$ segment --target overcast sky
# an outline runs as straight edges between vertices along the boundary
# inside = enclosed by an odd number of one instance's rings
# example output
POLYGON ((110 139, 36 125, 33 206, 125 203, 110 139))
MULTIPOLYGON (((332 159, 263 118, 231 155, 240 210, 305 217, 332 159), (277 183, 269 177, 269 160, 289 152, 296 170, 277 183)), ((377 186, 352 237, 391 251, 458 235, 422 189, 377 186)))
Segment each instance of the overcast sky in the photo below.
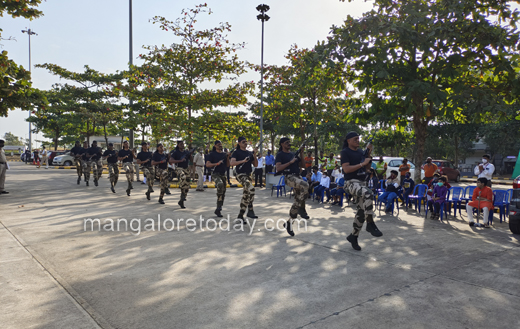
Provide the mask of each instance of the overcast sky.
MULTIPOLYGON (((82 71, 84 65, 105 73, 110 73, 127 68, 129 60, 129 0, 46 0, 40 7, 45 16, 32 21, 19 18, 13 19, 7 16, 0 18, 0 25, 3 30, 3 38, 13 37, 18 41, 2 41, 3 49, 8 51, 10 58, 27 68, 29 59, 28 50, 28 35, 22 33, 21 29, 30 28, 39 35, 31 37, 32 64, 54 63, 73 71, 82 71)), ((326 38, 332 25, 340 25, 348 14, 357 17, 372 8, 372 3, 360 0, 350 3, 337 0, 279 0, 275 2, 266 2, 270 7, 268 14, 271 18, 265 25, 264 61, 268 64, 287 64, 284 56, 292 44, 296 44, 300 47, 313 47, 318 41, 326 38)), ((197 27, 202 28, 214 27, 220 22, 228 22, 233 26, 228 38, 233 42, 247 42, 246 49, 239 51, 241 59, 260 65, 261 22, 256 19, 258 13, 255 8, 262 0, 211 0, 206 2, 214 12, 211 16, 201 15, 197 27)), ((133 0, 133 46, 134 58, 143 52, 142 45, 169 45, 175 41, 172 33, 160 30, 158 26, 150 23, 149 19, 157 15, 165 17, 170 20, 176 20, 183 8, 192 8, 201 1, 145 0, 133 0)), ((9 118, 0 118, 0 136, 9 131, 23 138, 28 138, 28 123, 24 121, 29 112, 9 111, 9 118)), ((32 74, 34 86, 41 89, 50 89, 53 84, 59 82, 58 78, 49 74, 45 69, 34 69, 32 74)), ((252 72, 241 77, 242 81, 259 80, 259 73, 252 72)), ((134 59, 134 64, 139 64, 138 60, 134 59)))

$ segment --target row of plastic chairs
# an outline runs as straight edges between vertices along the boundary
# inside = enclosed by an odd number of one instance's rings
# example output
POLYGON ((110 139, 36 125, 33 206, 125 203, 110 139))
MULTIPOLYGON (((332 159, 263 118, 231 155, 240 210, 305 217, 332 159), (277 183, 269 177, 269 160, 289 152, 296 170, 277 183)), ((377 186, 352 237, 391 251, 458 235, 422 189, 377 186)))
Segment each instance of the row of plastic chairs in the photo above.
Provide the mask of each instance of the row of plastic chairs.
MULTIPOLYGON (((272 186, 271 193, 272 197, 276 188, 277 198, 282 195, 282 192, 285 197, 286 195, 285 180, 285 176, 282 175, 279 180, 278 184, 272 186)), ((343 189, 340 195, 340 201, 339 205, 342 206, 343 204, 344 198, 347 196, 343 189)), ((311 194, 313 201, 315 200, 316 196, 314 192, 314 187, 311 194)), ((324 196, 326 191, 322 191, 321 196, 321 202, 323 203, 324 196)), ((290 197, 292 197, 292 194, 294 189, 292 188, 291 187, 290 193, 290 197)), ((307 181, 306 177, 301 178, 305 181, 307 181)))

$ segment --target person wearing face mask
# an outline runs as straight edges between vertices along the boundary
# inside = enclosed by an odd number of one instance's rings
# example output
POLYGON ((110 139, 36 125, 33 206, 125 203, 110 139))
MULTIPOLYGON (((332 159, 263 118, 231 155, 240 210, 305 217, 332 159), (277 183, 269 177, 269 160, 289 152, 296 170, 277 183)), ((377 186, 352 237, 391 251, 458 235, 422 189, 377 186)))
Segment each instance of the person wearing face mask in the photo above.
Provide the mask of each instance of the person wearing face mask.
POLYGON ((446 181, 446 177, 440 177, 437 182, 433 190, 433 196, 430 202, 433 203, 433 208, 434 210, 431 215, 431 219, 434 220, 438 219, 440 216, 440 208, 443 203, 446 199, 446 194, 447 196, 448 189, 445 185, 446 181))
POLYGON ((493 200, 493 193, 491 189, 487 186, 488 180, 484 177, 482 177, 477 179, 477 187, 474 191, 472 196, 472 200, 466 206, 467 214, 469 222, 469 226, 474 226, 475 224, 473 217, 473 208, 483 209, 483 221, 485 229, 490 227, 488 223, 489 211, 493 211, 494 208, 492 200, 493 200))
POLYGON ((433 178, 435 173, 437 172, 438 168, 436 164, 432 162, 432 158, 430 157, 428 157, 426 163, 423 167, 424 171, 424 183, 428 185, 433 178))
MULTIPOLYGON (((403 180, 401 185, 403 189, 402 198, 402 202, 401 206, 403 207, 406 205, 409 195, 413 193, 413 191, 415 184, 414 180, 411 177, 411 173, 407 172, 404 179, 403 180)), ((411 208, 412 204, 409 204, 410 209, 411 208)))
POLYGON ((428 184, 427 195, 427 203, 429 207, 429 212, 430 210, 433 214, 433 204, 430 202, 428 201, 431 201, 433 196, 433 190, 438 181, 440 177, 440 173, 436 172, 428 184))
POLYGON ((111 185, 111 190, 114 194, 115 192, 115 187, 117 183, 119 175, 119 170, 117 160, 118 162, 118 156, 117 158, 118 151, 114 150, 113 143, 109 143, 108 145, 108 149, 103 153, 103 159, 107 161, 107 164, 109 173, 109 177, 111 185))
POLYGON ((215 140, 212 152, 208 156, 206 163, 206 167, 213 170, 212 175, 212 180, 214 181, 217 192, 217 207, 215 213, 217 217, 224 217, 221 213, 222 208, 224 201, 226 190, 227 184, 225 173, 226 175, 226 170, 229 166, 230 162, 230 153, 223 152, 223 147, 221 141, 215 140))
POLYGON ((482 163, 475 167, 474 172, 475 175, 478 175, 478 178, 482 178, 482 177, 487 179, 487 186, 491 188, 492 186, 492 181, 491 183, 492 176, 495 170, 495 166, 491 163, 490 164, 491 156, 487 154, 482 157, 482 163))
POLYGON ((379 196, 378 200, 386 203, 385 213, 392 213, 394 208, 394 201, 398 196, 399 186, 400 186, 398 177, 398 171, 392 170, 390 175, 385 182, 385 191, 379 196))
POLYGON ((236 149, 231 156, 230 165, 232 166, 236 166, 236 178, 243 187, 243 196, 240 205, 240 210, 237 219, 241 219, 243 223, 247 223, 244 217, 244 213, 248 217, 253 219, 258 218, 254 213, 253 204, 255 193, 255 189, 252 182, 252 166, 258 166, 257 153, 258 149, 255 149, 251 152, 247 150, 248 142, 245 137, 242 136, 238 138, 238 143, 236 149))

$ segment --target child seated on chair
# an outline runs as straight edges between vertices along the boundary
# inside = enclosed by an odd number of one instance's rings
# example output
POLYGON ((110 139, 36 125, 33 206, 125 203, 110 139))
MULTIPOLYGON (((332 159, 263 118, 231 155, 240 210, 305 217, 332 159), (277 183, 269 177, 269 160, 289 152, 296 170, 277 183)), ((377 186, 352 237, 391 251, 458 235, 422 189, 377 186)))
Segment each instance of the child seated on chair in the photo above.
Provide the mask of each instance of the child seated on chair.
POLYGON ((385 182, 385 191, 380 195, 378 200, 386 203, 385 213, 392 213, 394 208, 394 200, 398 198, 399 186, 400 186, 398 177, 398 172, 392 169, 391 174, 385 182))
POLYGON ((493 202, 493 193, 491 188, 487 186, 488 181, 486 177, 482 177, 477 179, 477 186, 473 193, 472 200, 466 206, 467 214, 470 227, 475 225, 473 218, 473 209, 475 208, 483 210, 483 222, 485 228, 490 228, 488 221, 489 213, 490 209, 492 211, 494 207, 493 202))
POLYGON ((336 205, 340 203, 340 199, 343 192, 344 192, 343 188, 344 184, 344 178, 342 177, 338 177, 337 181, 336 179, 337 186, 336 188, 331 190, 330 193, 331 197, 333 198, 333 202, 332 205, 336 205))
POLYGON ((437 171, 436 173, 434 173, 433 177, 428 184, 427 195, 426 194, 427 199, 427 203, 429 211, 433 214, 433 201, 432 203, 433 191, 434 187, 437 186, 437 183, 440 177, 440 175, 437 171))
MULTIPOLYGON (((409 195, 412 194, 415 186, 415 183, 411 176, 409 172, 408 171, 405 175, 405 179, 404 177, 401 187, 402 185, 402 191, 403 191, 401 196, 402 202, 401 206, 404 207, 409 195)), ((409 206, 411 209, 411 204, 409 206)))
POLYGON ((322 177, 319 186, 315 187, 314 191, 316 199, 320 201, 321 196, 322 192, 325 192, 327 196, 327 203, 330 199, 330 189, 329 191, 330 183, 330 178, 328 174, 326 170, 322 172, 322 177))
POLYGON ((433 210, 434 210, 431 215, 431 219, 434 220, 439 218, 440 216, 441 206, 446 199, 448 189, 446 186, 446 178, 444 177, 440 177, 437 182, 435 187, 433 189, 433 195, 431 201, 429 201, 433 203, 433 210))

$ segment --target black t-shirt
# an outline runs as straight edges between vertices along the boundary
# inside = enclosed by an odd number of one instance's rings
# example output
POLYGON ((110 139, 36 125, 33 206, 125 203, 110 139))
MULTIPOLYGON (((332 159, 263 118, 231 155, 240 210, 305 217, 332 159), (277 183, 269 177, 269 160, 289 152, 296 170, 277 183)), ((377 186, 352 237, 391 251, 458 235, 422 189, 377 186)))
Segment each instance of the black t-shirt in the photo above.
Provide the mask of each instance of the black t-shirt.
POLYGON ((129 162, 133 162, 133 154, 131 149, 125 150, 123 149, 118 152, 118 157, 124 158, 124 157, 128 155, 128 158, 122 160, 123 163, 129 162))
POLYGON ((87 152, 91 157, 92 155, 91 159, 92 161, 96 161, 100 159, 101 155, 101 148, 99 147, 92 147, 88 149, 87 152))
POLYGON ((180 150, 176 149, 175 150, 171 152, 171 157, 175 160, 180 160, 184 157, 186 160, 186 161, 175 163, 176 166, 182 168, 188 168, 189 155, 190 153, 189 151, 185 149, 185 150, 181 152, 180 150))
POLYGON ((153 157, 152 152, 147 152, 141 151, 143 152, 138 153, 137 157, 135 157, 141 161, 145 161, 148 159, 150 159, 151 160, 145 163, 142 163, 139 165, 147 167, 151 167, 152 155, 153 157))
MULTIPOLYGON (((279 152, 278 152, 275 158, 275 164, 278 163, 285 164, 291 161, 295 156, 293 153, 286 153, 282 151, 281 151, 279 152)), ((295 162, 284 169, 283 174, 299 174, 300 172, 299 161, 295 161, 295 162)))
POLYGON ((223 152, 218 152, 214 151, 208 154, 206 162, 207 160, 211 163, 217 163, 221 160, 223 160, 223 162, 219 165, 215 167, 209 168, 215 170, 213 171, 221 175, 224 175, 227 169, 227 154, 223 152))
POLYGON ((106 150, 103 154, 103 156, 107 156, 107 163, 117 163, 117 151, 115 150, 106 150))
POLYGON ((83 148, 79 146, 77 147, 73 147, 70 152, 70 155, 73 156, 82 154, 81 150, 83 149, 83 148))
MULTIPOLYGON (((349 163, 349 165, 356 165, 360 164, 364 161, 365 157, 361 149, 354 151, 349 148, 346 148, 341 151, 341 164, 345 163, 349 163)), ((363 181, 365 181, 367 173, 366 174, 366 169, 367 168, 363 167, 351 173, 345 173, 344 176, 345 181, 352 179, 357 179, 363 181)))
POLYGON ((252 170, 253 157, 252 153, 246 150, 236 149, 231 156, 231 158, 235 158, 236 161, 241 161, 248 157, 250 158, 247 162, 240 164, 236 166, 236 171, 238 175, 240 173, 251 174, 252 170))
MULTIPOLYGON (((152 160, 158 162, 162 161, 163 160, 167 160, 167 154, 165 153, 160 154, 159 152, 154 152, 153 155, 152 160)), ((163 163, 161 163, 156 165, 158 168, 166 170, 168 165, 167 161, 163 163)), ((143 153, 142 151, 141 153, 143 153)))
POLYGON ((86 155, 89 149, 90 148, 81 148, 81 150, 78 154, 82 155, 82 160, 86 161, 88 160, 86 155))

